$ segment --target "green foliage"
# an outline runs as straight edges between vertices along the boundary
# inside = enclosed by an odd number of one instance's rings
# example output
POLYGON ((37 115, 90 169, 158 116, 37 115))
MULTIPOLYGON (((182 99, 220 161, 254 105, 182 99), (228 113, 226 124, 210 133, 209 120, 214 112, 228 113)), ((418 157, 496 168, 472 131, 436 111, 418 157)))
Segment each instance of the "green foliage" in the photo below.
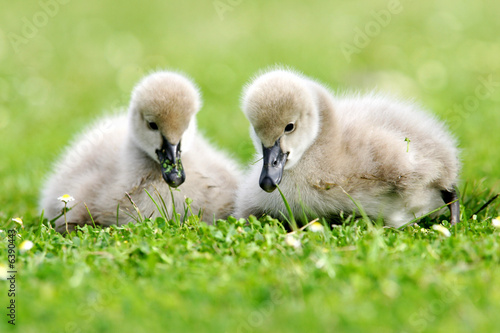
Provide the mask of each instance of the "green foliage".
MULTIPOLYGON (((500 322, 496 314, 500 300, 500 233, 493 227, 487 209, 473 220, 468 214, 469 209, 476 209, 484 202, 473 197, 466 199, 470 207, 463 210, 464 222, 452 228, 445 220, 442 224, 451 231, 451 236, 447 237, 436 231, 411 225, 402 231, 367 225, 363 218, 345 217, 345 224, 314 232, 307 229, 290 232, 299 243, 292 246, 285 240, 289 236, 280 222, 266 217, 260 219, 250 216, 248 220, 230 218, 210 226, 191 214, 182 224, 162 217, 135 224, 97 228, 88 225, 66 236, 59 235, 44 219, 29 227, 17 228, 17 294, 18 328, 24 331, 68 331, 72 332, 157 331, 181 332, 186 331, 265 331, 414 331, 425 332, 448 331, 466 332, 471 330, 494 331, 500 322), (33 249, 18 251, 25 240, 34 242, 33 249)), ((7 253, 6 233, 0 234, 0 252, 7 253)), ((0 327, 8 326, 4 320, 0 327)))

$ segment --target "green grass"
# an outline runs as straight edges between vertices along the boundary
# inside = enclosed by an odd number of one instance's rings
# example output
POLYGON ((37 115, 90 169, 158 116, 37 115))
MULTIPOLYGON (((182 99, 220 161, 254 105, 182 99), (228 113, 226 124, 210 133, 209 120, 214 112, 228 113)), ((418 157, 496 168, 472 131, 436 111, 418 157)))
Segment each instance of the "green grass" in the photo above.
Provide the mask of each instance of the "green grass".
MULTIPOLYGON (((0 23, 0 228, 9 229, 13 217, 22 216, 26 224, 16 242, 18 248, 23 240, 31 240, 35 247, 17 255, 17 328, 24 332, 151 331, 276 332, 296 331, 383 332, 495 331, 500 324, 499 230, 492 227, 491 218, 500 215, 498 198, 472 220, 472 213, 499 191, 500 147, 500 45, 498 41, 500 3, 489 1, 401 1, 402 9, 348 62, 340 46, 354 43, 356 28, 363 29, 374 21, 373 13, 388 9, 390 1, 287 1, 243 0, 219 16, 212 1, 159 1, 144 4, 70 1, 59 8, 15 51, 10 42, 13 34, 22 35, 26 20, 31 23, 44 10, 38 1, 1 2, 0 23), (203 93, 204 106, 198 117, 199 127, 210 140, 245 164, 252 162, 253 149, 248 133, 248 124, 238 107, 242 87, 259 69, 278 63, 289 65, 327 84, 336 91, 377 89, 415 100, 447 122, 460 143, 463 166, 460 187, 463 194, 462 224, 452 228, 447 223, 448 215, 420 223, 426 227, 442 222, 453 234, 448 238, 433 230, 410 227, 397 231, 347 217, 344 225, 315 233, 305 230, 293 235, 302 241, 299 249, 287 245, 284 230, 276 220, 222 221, 209 227, 192 217, 183 224, 162 219, 118 228, 85 230, 64 238, 41 222, 37 202, 45 174, 70 140, 96 118, 117 108, 126 108, 131 90, 141 75, 157 68, 180 69, 194 78, 203 93), (494 81, 487 92, 481 82, 494 81)), ((6 329, 7 281, 0 281, 1 332, 6 329)), ((7 264, 7 237, 0 232, 0 265, 7 264)))
MULTIPOLYGON (((362 219, 347 218, 344 225, 315 232, 306 230, 294 232, 292 237, 300 241, 298 248, 287 244, 285 228, 275 220, 261 219, 219 221, 215 226, 209 226, 192 216, 181 226, 173 221, 167 222, 162 218, 137 224, 103 229, 88 226, 68 237, 61 236, 45 223, 19 230, 18 246, 24 240, 32 240, 35 246, 29 251, 17 254, 17 285, 18 325, 26 332, 67 331, 71 332, 108 331, 143 332, 157 331, 180 332, 190 331, 233 332, 261 331, 270 332, 298 331, 457 332, 483 331, 492 333, 500 323, 497 313, 500 300, 500 245, 500 233, 480 213, 479 222, 468 218, 469 210, 464 209, 465 222, 450 228, 451 238, 430 229, 409 226, 403 231, 378 227, 369 229, 362 219)), ((6 249, 6 242, 1 242, 2 252, 6 249)), ((480 203, 468 202, 475 208, 480 203)))

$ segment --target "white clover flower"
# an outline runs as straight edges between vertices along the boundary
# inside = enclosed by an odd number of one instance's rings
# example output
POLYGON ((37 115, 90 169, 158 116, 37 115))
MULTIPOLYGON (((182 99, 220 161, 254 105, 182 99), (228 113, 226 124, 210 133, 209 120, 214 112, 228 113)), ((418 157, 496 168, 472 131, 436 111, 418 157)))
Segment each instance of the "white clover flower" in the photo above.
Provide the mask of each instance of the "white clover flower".
POLYGON ((294 235, 287 235, 285 239, 285 243, 289 246, 296 248, 296 249, 301 247, 301 241, 293 236, 294 235))
POLYGON ((17 218, 13 218, 12 221, 18 224, 22 227, 24 227, 23 224, 23 222, 21 218, 19 217, 15 217, 17 218))
POLYGON ((76 200, 72 197, 72 196, 68 194, 65 194, 57 198, 58 200, 67 204, 68 202, 76 200))
POLYGON ((321 269, 326 266, 326 262, 327 263, 325 259, 323 258, 319 259, 318 259, 315 264, 316 268, 321 269))
POLYGON ((23 253, 30 250, 34 245, 32 241, 26 240, 22 242, 19 247, 21 253, 23 253))
POLYGON ((314 222, 314 223, 310 225, 308 229, 313 232, 322 232, 324 230, 324 226, 320 223, 318 222, 314 222))
POLYGON ((493 219, 492 220, 492 225, 496 228, 500 228, 500 216, 497 217, 493 219))
POLYGON ((451 235, 450 231, 448 229, 441 225, 440 225, 437 224, 432 226, 432 229, 439 232, 440 233, 444 236, 446 237, 450 237, 451 235))
POLYGON ((0 264, 0 280, 7 280, 7 279, 9 276, 7 266, 6 266, 2 264, 0 264))

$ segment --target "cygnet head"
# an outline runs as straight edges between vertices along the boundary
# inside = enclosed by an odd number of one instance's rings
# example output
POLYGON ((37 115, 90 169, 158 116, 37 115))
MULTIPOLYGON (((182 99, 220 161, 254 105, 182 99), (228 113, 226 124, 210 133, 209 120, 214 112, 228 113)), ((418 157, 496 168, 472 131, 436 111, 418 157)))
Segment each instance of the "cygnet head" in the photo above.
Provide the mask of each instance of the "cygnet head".
POLYGON ((242 109, 252 126, 251 135, 257 150, 263 152, 263 167, 259 182, 262 189, 271 193, 281 181, 283 170, 293 168, 318 135, 320 118, 317 99, 310 80, 296 73, 286 70, 273 70, 257 77, 246 88, 243 96, 242 109))
POLYGON ((171 72, 162 71, 153 73, 140 81, 134 89, 131 99, 129 110, 129 120, 130 132, 133 142, 148 155, 160 164, 163 178, 171 187, 177 187, 183 183, 186 177, 181 160, 181 142, 183 151, 189 149, 196 130, 196 124, 195 115, 201 107, 200 93, 192 81, 180 74, 171 72))

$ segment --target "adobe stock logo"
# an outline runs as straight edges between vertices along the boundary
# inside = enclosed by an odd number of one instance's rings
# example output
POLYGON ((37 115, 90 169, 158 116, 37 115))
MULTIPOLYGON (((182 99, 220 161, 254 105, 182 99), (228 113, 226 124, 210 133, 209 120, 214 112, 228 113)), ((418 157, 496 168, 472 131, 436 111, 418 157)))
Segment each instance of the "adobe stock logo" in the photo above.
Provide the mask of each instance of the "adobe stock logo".
POLYGON ((479 82, 474 89, 474 94, 470 94, 465 97, 461 103, 454 104, 452 108, 448 109, 445 113, 445 117, 449 118, 449 125, 453 128, 457 128, 475 112, 479 110, 481 102, 489 99, 500 86, 500 82, 494 80, 493 74, 489 74, 488 76, 481 76, 477 78, 479 82))
POLYGON ((21 18, 22 25, 20 34, 9 32, 7 36, 10 43, 15 52, 19 53, 21 45, 26 45, 29 41, 37 36, 40 30, 48 24, 49 20, 57 15, 60 9, 60 5, 64 5, 70 2, 70 0, 40 0, 38 3, 40 7, 40 10, 33 14, 30 19, 25 16, 21 18))
POLYGON ((366 48, 371 42, 375 38, 380 34, 382 30, 390 24, 394 15, 400 14, 403 10, 403 6, 399 0, 390 0, 387 5, 386 9, 382 9, 377 11, 372 11, 370 15, 374 18, 365 24, 363 30, 356 26, 354 29, 354 35, 352 44, 343 42, 340 46, 342 52, 347 61, 350 63, 352 55, 360 53, 362 49, 366 48))
POLYGON ((225 13, 229 11, 233 11, 235 7, 239 5, 244 1, 242 0, 227 0, 223 1, 213 1, 213 5, 221 21, 223 21, 225 13))

